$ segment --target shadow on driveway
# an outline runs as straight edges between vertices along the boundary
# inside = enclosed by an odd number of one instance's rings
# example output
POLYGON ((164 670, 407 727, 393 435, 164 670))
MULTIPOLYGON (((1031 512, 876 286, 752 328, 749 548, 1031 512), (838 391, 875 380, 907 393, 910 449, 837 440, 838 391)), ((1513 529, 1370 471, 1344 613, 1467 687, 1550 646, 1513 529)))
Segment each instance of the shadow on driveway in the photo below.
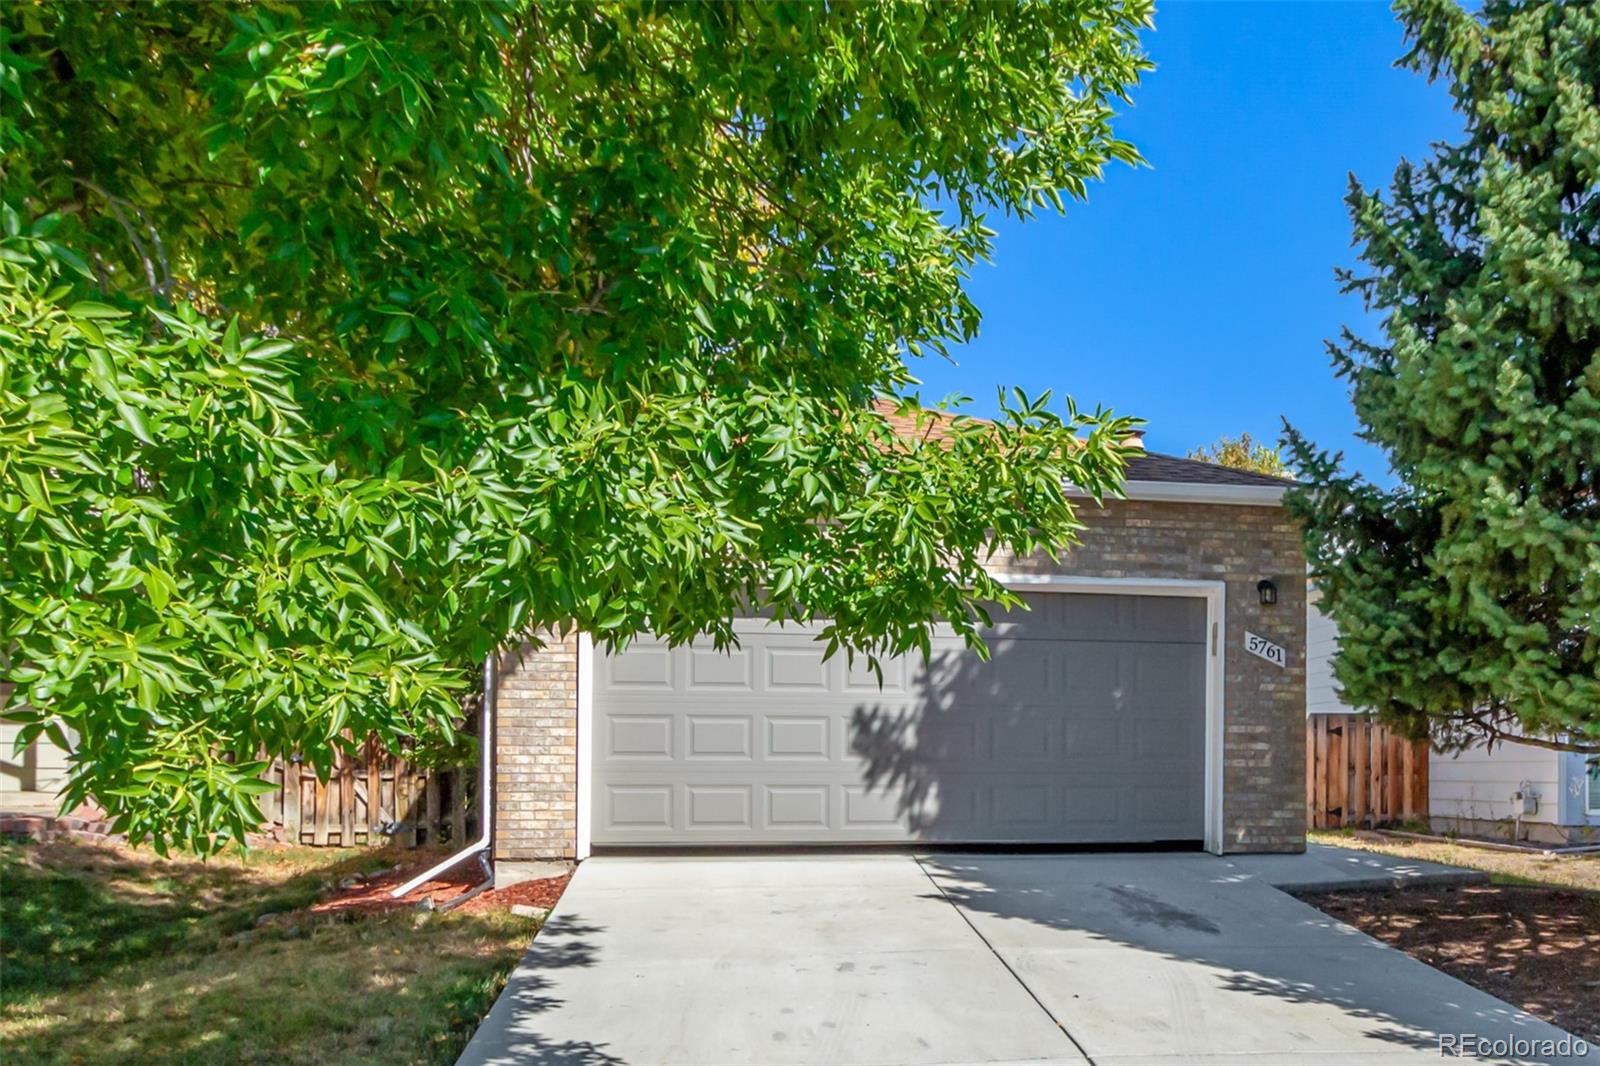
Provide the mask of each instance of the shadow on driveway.
MULTIPOLYGON (((1474 1034, 1491 1039, 1559 1040, 1564 1032, 1396 951, 1300 902, 1249 871, 1249 861, 1198 855, 1077 855, 1043 856, 939 855, 922 859, 932 881, 1096 1063, 1136 1062, 1323 1061, 1344 1056, 1380 1061, 1438 1060, 1440 1034, 1474 1034)), ((1600 1061, 1535 1052, 1521 1061, 1600 1061)))

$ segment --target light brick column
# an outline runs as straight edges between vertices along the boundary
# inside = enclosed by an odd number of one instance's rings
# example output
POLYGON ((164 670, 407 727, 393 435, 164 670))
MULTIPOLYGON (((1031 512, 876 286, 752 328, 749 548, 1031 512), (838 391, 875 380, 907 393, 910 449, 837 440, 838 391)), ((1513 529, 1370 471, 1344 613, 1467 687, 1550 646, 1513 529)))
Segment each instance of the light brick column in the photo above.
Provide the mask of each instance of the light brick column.
POLYGON ((527 645, 502 657, 495 732, 494 858, 498 867, 516 863, 569 862, 577 856, 577 721, 578 639, 572 635, 564 638, 547 636, 542 646, 527 645))

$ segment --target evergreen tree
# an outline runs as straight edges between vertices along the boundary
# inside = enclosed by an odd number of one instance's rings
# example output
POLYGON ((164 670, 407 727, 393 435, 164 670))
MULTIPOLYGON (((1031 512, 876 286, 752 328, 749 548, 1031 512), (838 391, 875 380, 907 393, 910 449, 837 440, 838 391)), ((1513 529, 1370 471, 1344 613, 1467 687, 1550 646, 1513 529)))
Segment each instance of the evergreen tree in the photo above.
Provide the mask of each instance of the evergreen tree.
POLYGON ((1448 0, 1402 0, 1397 7, 1412 46, 1402 64, 1446 83, 1465 122, 1464 140, 1439 147, 1422 165, 1401 163, 1387 197, 1353 183, 1348 199, 1364 271, 1341 274, 1343 286, 1384 316, 1382 339, 1365 340, 1348 331, 1330 348, 1338 375, 1348 381, 1364 439, 1385 450, 1398 482, 1389 490, 1350 474, 1291 428, 1287 439, 1306 483, 1289 504, 1305 523, 1310 573, 1343 637, 1333 669, 1349 703, 1371 709, 1413 737, 1429 735, 1444 748, 1510 736, 1568 750, 1600 750, 1600 268, 1600 6, 1589 3, 1491 1, 1472 14, 1448 0))

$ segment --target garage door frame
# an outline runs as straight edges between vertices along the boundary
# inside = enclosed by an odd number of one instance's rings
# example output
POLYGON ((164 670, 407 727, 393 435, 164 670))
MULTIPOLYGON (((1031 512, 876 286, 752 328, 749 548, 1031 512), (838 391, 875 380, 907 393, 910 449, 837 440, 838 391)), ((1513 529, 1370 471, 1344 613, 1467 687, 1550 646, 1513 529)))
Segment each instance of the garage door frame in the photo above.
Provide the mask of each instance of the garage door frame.
MULTIPOLYGON (((1135 578, 1092 578, 1069 575, 999 572, 992 575, 1002 584, 1017 591, 1115 595, 1192 596, 1206 600, 1208 647, 1205 686, 1205 824, 1204 848, 1219 856, 1223 849, 1223 722, 1225 703, 1225 680, 1221 651, 1227 647, 1225 627, 1225 583, 1219 580, 1135 578)), ((590 634, 579 634, 577 654, 577 688, 576 859, 586 859, 591 852, 594 673, 597 656, 590 634)))

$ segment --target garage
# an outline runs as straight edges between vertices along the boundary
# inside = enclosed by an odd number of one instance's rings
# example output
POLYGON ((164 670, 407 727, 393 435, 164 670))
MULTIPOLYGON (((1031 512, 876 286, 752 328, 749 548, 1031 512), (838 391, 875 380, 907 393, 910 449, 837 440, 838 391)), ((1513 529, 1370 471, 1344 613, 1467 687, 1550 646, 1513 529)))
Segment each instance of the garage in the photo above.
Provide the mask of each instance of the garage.
POLYGON ((1000 616, 986 635, 992 658, 986 663, 948 632, 938 634, 928 661, 918 654, 884 662, 882 685, 863 662, 823 661, 814 630, 743 621, 737 650, 638 641, 618 655, 594 654, 587 678, 589 836, 596 847, 701 847, 722 845, 1200 843, 1207 835, 1209 663, 1213 602, 1195 589, 1083 590, 1067 585, 1023 593, 1029 609, 1000 616))

